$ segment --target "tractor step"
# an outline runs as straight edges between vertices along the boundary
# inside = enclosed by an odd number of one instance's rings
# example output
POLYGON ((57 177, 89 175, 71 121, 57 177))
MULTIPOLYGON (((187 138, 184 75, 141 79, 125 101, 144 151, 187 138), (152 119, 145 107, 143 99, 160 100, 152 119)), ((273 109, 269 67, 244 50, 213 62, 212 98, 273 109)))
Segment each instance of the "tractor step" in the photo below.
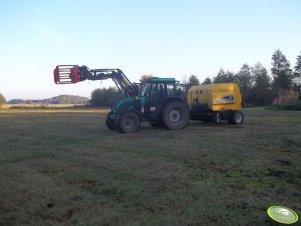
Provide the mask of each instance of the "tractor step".
POLYGON ((80 73, 79 66, 77 65, 58 65, 54 70, 54 82, 57 84, 67 84, 76 83, 80 81, 80 73))

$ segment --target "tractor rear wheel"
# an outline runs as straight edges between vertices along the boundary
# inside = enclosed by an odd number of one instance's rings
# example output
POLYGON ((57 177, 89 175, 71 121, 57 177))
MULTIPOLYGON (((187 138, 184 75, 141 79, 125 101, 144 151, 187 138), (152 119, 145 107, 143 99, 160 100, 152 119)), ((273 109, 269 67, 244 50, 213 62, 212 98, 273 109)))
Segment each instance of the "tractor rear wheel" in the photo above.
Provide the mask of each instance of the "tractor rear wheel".
POLYGON ((167 105, 163 111, 163 121, 167 129, 175 130, 180 129, 181 129, 187 126, 189 119, 189 113, 187 107, 184 105, 185 104, 178 101, 174 101, 167 105))
POLYGON ((114 119, 111 117, 113 113, 111 112, 109 112, 106 117, 106 123, 107 127, 111 130, 117 130, 117 125, 116 127, 115 119, 114 119))
POLYGON ((139 117, 136 113, 132 112, 126 112, 121 118, 119 126, 119 132, 124 133, 131 133, 136 132, 139 130, 141 122, 139 117))
POLYGON ((229 120, 229 124, 235 125, 238 124, 242 124, 244 120, 244 116, 242 112, 240 111, 232 111, 231 113, 230 111, 229 120))

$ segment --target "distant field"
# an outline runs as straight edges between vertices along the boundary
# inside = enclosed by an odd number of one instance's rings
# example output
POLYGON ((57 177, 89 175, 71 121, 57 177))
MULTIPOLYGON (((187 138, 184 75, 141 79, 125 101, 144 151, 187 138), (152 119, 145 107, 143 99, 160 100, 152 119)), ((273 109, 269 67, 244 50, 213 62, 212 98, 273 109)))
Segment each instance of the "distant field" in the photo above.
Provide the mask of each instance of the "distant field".
POLYGON ((266 209, 272 205, 284 205, 294 209, 301 217, 301 112, 269 111, 259 108, 245 109, 245 124, 241 126, 231 126, 226 123, 218 125, 213 123, 193 122, 184 130, 170 131, 151 127, 144 122, 139 133, 131 134, 121 134, 107 129, 104 123, 106 110, 86 109, 0 109, 0 225, 181 225, 279 225, 270 221, 266 215, 266 209))
POLYGON ((85 104, 7 104, 3 105, 0 105, 0 109, 37 109, 54 108, 64 108, 79 107, 83 107, 88 106, 85 104))

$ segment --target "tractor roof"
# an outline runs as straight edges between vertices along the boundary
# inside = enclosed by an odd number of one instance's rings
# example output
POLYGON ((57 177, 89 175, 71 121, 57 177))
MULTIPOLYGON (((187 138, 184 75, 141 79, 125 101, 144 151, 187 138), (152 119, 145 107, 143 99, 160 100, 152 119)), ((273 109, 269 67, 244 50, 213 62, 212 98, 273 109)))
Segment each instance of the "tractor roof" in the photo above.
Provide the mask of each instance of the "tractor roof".
POLYGON ((151 82, 149 83, 154 82, 159 82, 157 83, 162 82, 172 83, 177 82, 175 78, 162 78, 156 77, 152 77, 148 79, 148 82, 151 82))

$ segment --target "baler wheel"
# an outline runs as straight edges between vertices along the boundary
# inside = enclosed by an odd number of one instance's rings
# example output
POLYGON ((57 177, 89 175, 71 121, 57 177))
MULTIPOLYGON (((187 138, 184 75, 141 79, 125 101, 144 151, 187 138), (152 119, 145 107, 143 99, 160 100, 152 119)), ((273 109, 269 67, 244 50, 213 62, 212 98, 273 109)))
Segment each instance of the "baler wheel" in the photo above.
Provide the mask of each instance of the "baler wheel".
POLYGON ((230 113, 229 120, 229 124, 235 125, 239 124, 243 124, 244 120, 244 116, 242 112, 240 111, 233 111, 230 113))

